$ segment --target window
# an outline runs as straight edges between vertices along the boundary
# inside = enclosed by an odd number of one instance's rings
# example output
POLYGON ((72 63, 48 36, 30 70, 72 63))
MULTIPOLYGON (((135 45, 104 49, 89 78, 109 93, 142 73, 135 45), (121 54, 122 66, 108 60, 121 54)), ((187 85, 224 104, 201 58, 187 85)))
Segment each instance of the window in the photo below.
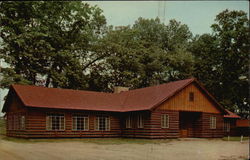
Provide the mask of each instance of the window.
POLYGON ((13 116, 11 115, 7 115, 8 126, 8 130, 13 130, 13 116))
POLYGON ((99 131, 106 131, 110 130, 110 120, 109 116, 97 116, 95 122, 95 129, 99 131))
POLYGON ((126 119, 126 128, 132 128, 132 118, 130 114, 126 119))
POLYGON ((230 132, 230 122, 225 122, 224 125, 224 131, 229 132, 230 132))
POLYGON ((46 120, 46 129, 49 130, 64 130, 65 128, 65 121, 64 114, 61 114, 51 113, 47 115, 46 120))
POLYGON ((72 118, 73 123, 72 125, 72 129, 75 130, 85 130, 85 131, 89 129, 89 117, 85 115, 73 115, 72 118))
POLYGON ((16 130, 19 130, 20 128, 19 121, 20 123, 19 119, 19 115, 14 115, 13 118, 14 116, 13 122, 14 120, 14 128, 12 129, 16 130))
POLYGON ((144 120, 142 115, 138 115, 137 122, 137 127, 139 128, 143 128, 144 126, 144 120))
POLYGON ((20 129, 23 130, 25 129, 25 116, 22 115, 20 121, 20 129))
POLYGON ((167 114, 162 114, 161 117, 161 127, 164 128, 169 128, 169 115, 167 114))
POLYGON ((216 117, 210 117, 210 129, 216 129, 216 117))
POLYGON ((189 101, 193 102, 194 100, 194 92, 190 92, 189 95, 189 101))
POLYGON ((8 130, 24 130, 25 128, 25 116, 20 114, 17 114, 13 115, 9 115, 7 116, 8 126, 7 125, 8 130))

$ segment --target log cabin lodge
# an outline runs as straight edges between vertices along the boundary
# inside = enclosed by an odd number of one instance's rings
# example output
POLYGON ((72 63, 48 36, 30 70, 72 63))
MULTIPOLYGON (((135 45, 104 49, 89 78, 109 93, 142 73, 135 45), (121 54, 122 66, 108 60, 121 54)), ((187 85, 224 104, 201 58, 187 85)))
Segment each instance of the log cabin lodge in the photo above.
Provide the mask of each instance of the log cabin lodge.
POLYGON ((202 85, 196 79, 192 78, 190 79, 182 80, 144 88, 132 90, 122 87, 116 88, 114 93, 109 93, 66 89, 50 88, 26 85, 11 85, 5 103, 3 107, 2 112, 6 113, 6 131, 7 136, 30 138, 61 137, 120 137, 143 138, 168 138, 191 137, 223 137, 224 133, 223 131, 224 123, 223 117, 228 113, 202 85))

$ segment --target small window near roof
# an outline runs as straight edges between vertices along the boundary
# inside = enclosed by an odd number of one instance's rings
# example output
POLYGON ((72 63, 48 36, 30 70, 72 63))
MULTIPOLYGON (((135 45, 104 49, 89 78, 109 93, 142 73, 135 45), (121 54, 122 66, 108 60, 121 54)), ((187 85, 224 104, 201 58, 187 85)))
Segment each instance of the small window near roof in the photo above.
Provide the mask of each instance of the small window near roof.
POLYGON ((193 102, 194 100, 194 92, 189 92, 189 101, 193 102))

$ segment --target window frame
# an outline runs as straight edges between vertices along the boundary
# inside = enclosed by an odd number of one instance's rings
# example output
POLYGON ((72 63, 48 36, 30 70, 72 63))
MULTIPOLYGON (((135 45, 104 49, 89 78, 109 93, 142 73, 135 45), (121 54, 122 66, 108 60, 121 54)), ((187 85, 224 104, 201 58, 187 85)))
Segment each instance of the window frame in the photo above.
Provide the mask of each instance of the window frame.
POLYGON ((89 115, 81 114, 72 114, 72 130, 75 131, 89 131, 89 115), (77 120, 79 119, 82 118, 83 120, 83 129, 78 129, 77 126, 78 128, 78 124, 77 120), (86 121, 85 123, 86 120, 87 118, 87 124, 85 127, 86 121), (74 118, 76 118, 76 121, 74 121, 74 118), (76 124, 73 123, 76 122, 76 124), (77 128, 74 128, 75 127, 77 128))
POLYGON ((49 112, 51 113, 47 113, 46 116, 46 130, 49 131, 65 131, 66 122, 65 119, 65 114, 63 113, 59 113, 49 112), (59 121, 58 126, 59 124, 59 129, 53 129, 53 117, 59 117, 59 121), (61 123, 61 118, 63 118, 63 126, 61 123), (63 127, 63 128, 60 127, 64 126, 63 127))
POLYGON ((20 130, 25 130, 26 128, 26 119, 25 115, 21 115, 20 118, 20 130))
POLYGON ((162 114, 161 115, 161 128, 169 128, 170 125, 169 120, 169 114, 164 114, 166 113, 162 114))
POLYGON ((195 96, 194 97, 194 92, 189 92, 189 102, 194 102, 195 96))
POLYGON ((14 130, 14 116, 12 114, 8 114, 7 117, 7 129, 10 130, 14 130))
POLYGON ((111 120, 110 116, 106 115, 97 115, 95 118, 95 130, 98 131, 110 131, 111 129, 111 120), (104 129, 100 129, 100 124, 101 126, 100 122, 100 118, 104 118, 105 123, 104 121, 105 126, 104 129))
POLYGON ((216 122, 217 124, 217 120, 216 116, 210 116, 210 129, 216 129, 217 127, 217 125, 216 122))
POLYGON ((225 121, 227 122, 224 122, 224 131, 226 132, 230 132, 231 128, 231 125, 229 121, 225 121))
POLYGON ((129 115, 126 117, 125 124, 125 128, 130 129, 128 128, 132 128, 132 117, 133 116, 129 115))
POLYGON ((140 129, 144 128, 144 116, 141 114, 140 113, 137 117, 137 128, 141 128, 140 129))

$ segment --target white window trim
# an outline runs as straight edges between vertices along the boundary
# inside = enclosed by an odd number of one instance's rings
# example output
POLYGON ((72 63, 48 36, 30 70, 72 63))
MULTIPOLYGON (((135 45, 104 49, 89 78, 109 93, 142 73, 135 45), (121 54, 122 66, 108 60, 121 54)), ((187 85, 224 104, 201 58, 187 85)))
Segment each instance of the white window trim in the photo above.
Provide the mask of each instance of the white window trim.
POLYGON ((65 129, 65 114, 63 113, 47 113, 46 116, 46 130, 51 131, 64 131, 65 129), (58 114, 59 115, 60 114, 64 116, 58 116, 60 117, 59 120, 59 129, 52 129, 52 118, 51 121, 49 121, 50 117, 55 117, 57 116, 52 116, 49 114, 56 114, 54 115, 58 114), (61 129, 61 125, 62 121, 61 123, 61 117, 63 117, 63 122, 64 126, 63 124, 63 129, 61 129), (48 123, 51 122, 50 124, 48 123))
POLYGON ((126 127, 127 129, 132 128, 132 116, 130 114, 127 118, 126 116, 126 127))
POLYGON ((20 128, 21 130, 25 130, 26 128, 26 119, 24 118, 27 118, 23 115, 21 115, 20 120, 20 128))
POLYGON ((99 115, 95 117, 95 130, 98 131, 110 131, 111 129, 111 120, 110 116, 103 115, 99 115), (105 130, 100 130, 99 125, 99 118, 101 117, 105 117, 105 130))
POLYGON ((215 116, 211 116, 210 119, 210 129, 216 129, 217 125, 216 127, 217 120, 215 116))
POLYGON ((144 118, 142 114, 140 114, 139 116, 138 114, 137 121, 137 127, 140 128, 144 128, 144 118))
POLYGON ((229 132, 230 132, 231 126, 230 122, 226 121, 225 123, 224 121, 224 131, 229 132))
POLYGON ((73 131, 89 131, 89 116, 88 115, 84 115, 83 113, 83 115, 79 114, 72 114, 72 128, 73 131), (84 119, 84 127, 83 128, 85 129, 77 129, 77 121, 75 121, 76 123, 76 128, 74 128, 74 120, 73 119, 76 118, 77 118, 80 117, 84 119), (86 118, 88 123, 87 122, 87 126, 85 126, 85 122, 86 118))
POLYGON ((161 117, 161 128, 169 128, 169 115, 167 114, 162 114, 161 117))

